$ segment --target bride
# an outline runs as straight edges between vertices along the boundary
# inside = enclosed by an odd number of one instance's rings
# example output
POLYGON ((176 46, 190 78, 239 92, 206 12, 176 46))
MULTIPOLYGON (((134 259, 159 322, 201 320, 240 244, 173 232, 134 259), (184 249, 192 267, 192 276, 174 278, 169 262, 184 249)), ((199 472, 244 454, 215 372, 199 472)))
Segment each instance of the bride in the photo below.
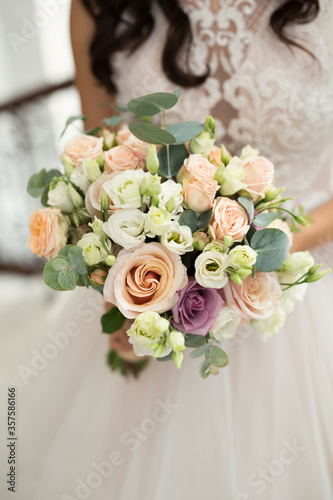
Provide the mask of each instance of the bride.
MULTIPOLYGON (((259 335, 244 329, 224 346, 231 360, 218 376, 200 380, 196 361, 186 359, 180 372, 170 363, 151 363, 138 380, 127 380, 109 371, 105 363, 108 337, 100 334, 99 319, 103 306, 96 296, 80 289, 55 301, 52 327, 60 329, 72 324, 72 335, 65 350, 28 384, 17 377, 21 428, 21 499, 159 500, 210 499, 215 500, 333 500, 333 329, 331 315, 333 291, 333 276, 329 275, 309 288, 304 301, 290 314, 282 331, 264 344, 259 335)), ((312 214, 312 226, 294 235, 293 252, 311 248, 316 260, 333 267, 333 199, 331 174, 333 165, 333 4, 326 0, 248 0, 73 0, 71 22, 72 41, 77 71, 77 82, 88 129, 110 114, 110 108, 97 105, 108 100, 113 107, 150 92, 184 89, 178 105, 167 113, 168 121, 203 120, 208 113, 215 117, 220 141, 235 155, 248 142, 275 163, 277 185, 286 185, 290 196, 312 214)), ((122 331, 113 337, 113 347, 122 352, 129 349, 122 331)), ((44 324, 36 341, 41 349, 48 324, 44 324)))

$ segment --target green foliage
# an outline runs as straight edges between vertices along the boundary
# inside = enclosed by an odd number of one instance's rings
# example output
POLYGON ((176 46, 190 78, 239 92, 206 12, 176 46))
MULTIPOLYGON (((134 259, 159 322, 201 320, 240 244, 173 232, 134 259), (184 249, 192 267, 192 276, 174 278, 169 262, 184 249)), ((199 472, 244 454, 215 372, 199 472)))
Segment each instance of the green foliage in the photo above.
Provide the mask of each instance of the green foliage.
POLYGON ((250 222, 253 220, 254 214, 254 207, 253 200, 249 197, 244 196, 240 196, 237 201, 244 207, 247 212, 249 216, 250 222))
POLYGON ((86 121, 87 118, 85 116, 81 115, 75 115, 70 117, 69 117, 66 122, 65 127, 62 132, 59 138, 60 139, 65 133, 67 129, 70 125, 76 121, 80 120, 85 121, 86 121))
POLYGON ((103 121, 104 124, 111 128, 113 128, 115 127, 123 121, 123 117, 121 116, 112 116, 114 117, 105 118, 103 121))
POLYGON ((173 352, 172 350, 169 354, 163 357, 155 358, 157 361, 167 361, 172 360, 173 352))
POLYGON ((193 210, 185 210, 181 215, 179 220, 179 224, 189 226, 193 234, 195 232, 198 230, 204 231, 207 227, 211 219, 212 213, 211 209, 203 213, 198 216, 193 210))
POLYGON ((167 129, 171 134, 173 134, 176 139, 176 144, 182 144, 192 139, 202 132, 205 128, 204 124, 194 121, 187 121, 189 122, 184 122, 168 126, 167 129))
POLYGON ((129 129, 136 137, 145 142, 153 144, 160 144, 165 145, 174 144, 176 141, 175 137, 167 131, 155 125, 149 123, 139 122, 134 122, 129 125, 129 129))
POLYGON ((185 160, 189 155, 189 154, 185 146, 183 144, 179 145, 173 145, 169 146, 169 153, 170 169, 168 168, 167 147, 162 148, 158 155, 159 163, 159 174, 166 178, 170 179, 178 174, 179 171, 185 160))
POLYGON ((121 329, 124 324, 126 319, 121 312, 115 305, 113 308, 112 308, 101 317, 102 329, 103 333, 111 334, 114 333, 120 329, 121 329))
POLYGON ((219 347, 210 343, 206 343, 203 345, 201 345, 193 351, 191 352, 190 357, 193 358, 197 358, 203 355, 206 357, 202 362, 199 368, 200 376, 205 379, 211 374, 216 375, 219 373, 218 368, 225 367, 228 363, 228 357, 226 353, 219 347))
POLYGON ((137 98, 130 100, 127 105, 129 110, 138 115, 146 117, 151 117, 155 115, 164 110, 171 109, 178 101, 179 90, 177 90, 176 93, 164 93, 160 92, 147 95, 137 98))
MULTIPOLYGON (((38 173, 31 176, 28 182, 27 189, 28 194, 34 197, 38 197, 46 193, 46 202, 47 200, 47 196, 49 185, 54 177, 59 177, 62 175, 60 171, 56 169, 53 169, 47 172, 44 168, 38 173)), ((44 206, 47 205, 43 203, 44 206)))
POLYGON ((206 337, 201 335, 190 334, 186 334, 185 337, 185 346, 188 347, 196 348, 206 344, 206 337))
POLYGON ((58 291, 65 291, 72 290, 77 286, 88 286, 87 271, 81 248, 74 245, 68 245, 60 250, 59 254, 46 263, 43 273, 45 283, 51 288, 58 291))
POLYGON ((261 227, 265 227, 275 220, 282 216, 282 212, 267 212, 263 213, 259 213, 253 220, 253 222, 256 226, 261 227))
POLYGON ((137 378, 147 365, 149 363, 149 359, 144 359, 134 362, 129 362, 120 357, 117 352, 111 349, 107 356, 107 363, 112 371, 118 371, 121 375, 126 376, 132 376, 135 378, 137 378))
POLYGON ((204 212, 198 217, 197 222, 197 230, 205 231, 212 217, 212 209, 207 210, 209 211, 204 212))
POLYGON ((285 261, 288 255, 290 244, 288 237, 284 232, 278 229, 268 228, 256 232, 251 239, 251 247, 257 252, 258 256, 257 255, 256 270, 264 272, 272 272, 281 268, 285 261))

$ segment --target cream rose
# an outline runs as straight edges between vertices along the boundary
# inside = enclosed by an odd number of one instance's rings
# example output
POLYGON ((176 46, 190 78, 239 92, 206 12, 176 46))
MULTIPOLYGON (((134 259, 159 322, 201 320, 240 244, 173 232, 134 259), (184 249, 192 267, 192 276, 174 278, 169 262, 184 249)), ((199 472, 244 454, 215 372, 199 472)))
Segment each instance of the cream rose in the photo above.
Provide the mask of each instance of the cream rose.
POLYGON ((217 191, 219 186, 215 180, 208 179, 201 181, 192 180, 188 181, 184 181, 184 188, 183 190, 184 202, 187 207, 188 208, 198 213, 205 212, 213 207, 213 202, 217 191))
POLYGON ((149 144, 137 138, 131 133, 127 127, 126 127, 118 131, 116 138, 118 144, 125 146, 141 160, 145 159, 147 155, 148 151, 149 144))
POLYGON ((250 227, 248 223, 248 217, 244 207, 234 200, 223 197, 218 197, 214 203, 212 217, 209 226, 209 231, 213 239, 223 242, 225 236, 231 236, 235 242, 241 242, 250 227))
POLYGON ((106 173, 118 172, 122 172, 126 170, 136 170, 139 168, 143 168, 144 164, 130 149, 123 145, 119 145, 105 152, 104 153, 104 168, 106 173))
POLYGON ((188 282, 186 267, 182 263, 179 255, 172 253, 159 243, 148 243, 131 250, 122 250, 118 255, 116 263, 110 270, 104 286, 104 296, 105 300, 117 306, 125 317, 134 318, 140 313, 151 310, 160 313, 167 311, 176 303, 178 298, 177 291, 183 288, 188 282))
POLYGON ((116 243, 127 249, 137 246, 145 241, 147 231, 146 226, 146 215, 140 209, 124 209, 118 211, 110 216, 107 222, 103 224, 103 231, 116 243))
POLYGON ((43 256, 48 260, 56 256, 61 249, 66 245, 69 223, 69 219, 65 216, 62 215, 59 209, 52 208, 46 207, 48 208, 38 209, 31 214, 29 221, 29 226, 31 233, 28 243, 31 251, 39 257, 43 256))
MULTIPOLYGON (((91 184, 86 194, 85 199, 86 208, 91 215, 100 218, 101 214, 101 198, 104 193, 104 184, 119 174, 115 173, 109 174, 105 173, 100 176, 95 182, 91 184)), ((121 209, 115 206, 112 200, 109 197, 109 207, 108 211, 109 215, 121 209)))
POLYGON ((200 154, 192 154, 185 160, 183 165, 177 175, 177 181, 182 183, 184 179, 185 180, 191 180, 204 181, 208 179, 213 180, 216 170, 216 168, 207 158, 200 154))
POLYGON ((125 209, 126 208, 140 208, 142 203, 147 202, 147 197, 141 200, 140 185, 145 177, 145 172, 140 169, 135 171, 129 170, 119 173, 103 184, 104 191, 106 192, 110 199, 116 207, 125 209))
POLYGON ((252 157, 246 158, 243 162, 243 169, 245 173, 243 181, 247 186, 246 190, 250 193, 254 201, 256 201, 261 198, 264 198, 266 192, 273 182, 274 172, 274 166, 270 161, 263 157, 257 156, 259 157, 252 157))
POLYGON ((229 280, 223 291, 227 304, 234 313, 241 318, 246 320, 250 319, 261 320, 271 317, 274 313, 278 302, 282 295, 282 291, 276 273, 272 273, 256 272, 254 279, 250 276, 244 279, 240 285, 236 284, 231 280, 229 280))
POLYGON ((66 143, 63 155, 65 159, 75 166, 81 165, 85 158, 96 159, 103 151, 103 137, 99 138, 92 136, 83 134, 74 137, 66 143))

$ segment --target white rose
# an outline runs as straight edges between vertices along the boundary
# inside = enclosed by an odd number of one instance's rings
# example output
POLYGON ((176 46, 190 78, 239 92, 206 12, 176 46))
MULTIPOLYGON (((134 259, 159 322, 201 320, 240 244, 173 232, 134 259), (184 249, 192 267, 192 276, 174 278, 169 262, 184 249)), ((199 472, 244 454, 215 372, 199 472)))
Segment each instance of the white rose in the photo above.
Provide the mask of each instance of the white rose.
POLYGON ((128 249, 132 248, 144 242, 146 237, 146 215, 140 209, 125 209, 116 212, 109 217, 108 221, 103 224, 103 229, 108 236, 115 242, 122 246, 123 248, 128 249))
POLYGON ((77 186, 86 194, 87 191, 91 184, 88 177, 86 172, 83 167, 83 165, 81 165, 75 168, 70 176, 70 180, 77 186))
POLYGON ((178 222, 174 221, 172 227, 161 237, 160 242, 171 251, 176 254, 181 255, 194 250, 193 245, 193 239, 191 229, 187 226, 179 226, 178 222))
MULTIPOLYGON (((167 333, 169 326, 169 322, 157 313, 152 311, 146 311, 146 312, 139 314, 135 319, 129 330, 126 332, 129 337, 129 343, 133 344, 134 351, 137 356, 142 356, 147 355, 154 356, 155 352, 152 348, 153 345, 158 343, 163 334, 167 333)), ((164 357, 171 352, 171 348, 168 346, 160 357, 164 357)))
POLYGON ((219 314, 213 327, 211 328, 210 333, 217 341, 224 339, 230 339, 235 336, 240 325, 242 320, 227 306, 223 306, 219 314))
MULTIPOLYGON (((128 170, 118 174, 111 179, 105 182, 103 185, 104 190, 112 201, 115 207, 124 208, 140 208, 141 204, 140 185, 145 176, 144 171, 140 169, 138 170, 128 170)), ((143 203, 147 202, 149 198, 145 197, 143 203)))
POLYGON ((228 275, 223 271, 228 267, 229 263, 226 254, 219 252, 215 252, 207 251, 209 252, 204 252, 198 256, 195 262, 195 279, 201 286, 209 288, 223 288, 227 284, 228 280, 228 275))
MULTIPOLYGON (((161 184, 161 192, 158 196, 159 200, 159 207, 169 211, 172 216, 176 216, 184 210, 182 205, 183 199, 182 185, 171 180, 167 180, 161 184)), ((174 220, 178 217, 173 217, 174 220)))
POLYGON ((257 257, 257 253, 250 246, 246 245, 237 245, 229 252, 228 257, 230 266, 235 270, 252 268, 252 266, 256 263, 257 257))
POLYGON ((272 316, 267 319, 263 320, 251 320, 250 324, 256 331, 262 335, 262 339, 266 340, 274 334, 279 332, 279 330, 283 327, 285 320, 286 316, 286 312, 283 305, 283 301, 279 301, 275 310, 272 316))
POLYGON ((149 236, 154 237, 155 235, 159 236, 163 235, 170 230, 173 225, 173 221, 169 212, 163 209, 152 206, 149 209, 147 216, 147 230, 149 230, 149 236))
POLYGON ((224 196, 229 196, 234 194, 243 189, 247 189, 247 185, 242 181, 245 175, 241 162, 238 163, 239 159, 233 159, 227 166, 224 171, 223 181, 220 188, 220 194, 224 196))
POLYGON ((48 193, 48 204, 53 207, 59 209, 65 213, 70 213, 73 211, 74 207, 69 191, 68 186, 64 181, 59 181, 54 189, 50 190, 48 193))
POLYGON ((87 233, 79 240, 77 244, 83 251, 83 256, 86 263, 91 266, 97 264, 102 261, 107 257, 111 250, 111 244, 110 240, 105 240, 105 245, 108 250, 107 252, 102 244, 101 239, 97 234, 93 233, 87 233))

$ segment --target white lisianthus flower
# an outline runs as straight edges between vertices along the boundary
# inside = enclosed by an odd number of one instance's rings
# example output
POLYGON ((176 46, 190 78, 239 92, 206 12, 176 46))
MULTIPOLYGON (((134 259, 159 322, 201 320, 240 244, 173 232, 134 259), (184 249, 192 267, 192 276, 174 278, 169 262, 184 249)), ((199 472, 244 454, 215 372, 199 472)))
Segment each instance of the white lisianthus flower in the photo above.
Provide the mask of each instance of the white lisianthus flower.
POLYGON ((86 194, 87 191, 91 184, 87 175, 83 167, 83 165, 79 165, 81 166, 76 167, 71 174, 70 177, 71 182, 77 186, 86 194))
POLYGON ((211 329, 210 334, 218 341, 225 339, 229 339, 233 338, 236 334, 238 329, 241 324, 241 318, 234 313, 228 306, 223 306, 217 318, 215 323, 211 329))
POLYGON ((179 226, 178 222, 174 221, 171 228, 165 233, 161 236, 160 242, 171 251, 176 254, 181 255, 194 250, 193 245, 193 239, 191 229, 187 226, 179 226))
POLYGON ((179 331, 173 330, 172 330, 167 337, 167 343, 171 348, 174 351, 181 351, 185 349, 185 339, 184 334, 179 331))
POLYGON ((144 242, 145 240, 147 231, 146 226, 146 215, 140 209, 124 209, 116 212, 109 217, 108 221, 103 224, 103 229, 108 236, 116 243, 117 243, 127 250, 132 248, 144 242))
POLYGON ((204 247, 203 252, 208 252, 208 251, 212 252, 216 252, 227 253, 228 251, 228 247, 223 243, 219 241, 215 240, 214 240, 210 242, 204 247))
POLYGON ((143 170, 139 169, 137 170, 128 170, 118 174, 103 184, 104 191, 112 201, 115 207, 126 208, 141 208, 141 201, 145 203, 149 200, 148 196, 141 200, 140 187, 141 182, 144 178, 145 174, 143 170))
POLYGON ((231 250, 228 255, 229 265, 235 270, 252 268, 252 266, 256 263, 257 257, 257 253, 250 246, 246 245, 237 245, 231 250))
POLYGON ((246 145, 242 150, 240 158, 242 160, 244 160, 250 157, 255 157, 259 156, 260 153, 258 149, 253 148, 249 145, 246 145))
POLYGON ((163 209, 152 206, 149 209, 147 216, 147 229, 149 232, 148 236, 152 237, 156 236, 161 236, 170 230, 173 225, 173 220, 172 222, 171 214, 167 211, 163 209))
POLYGON ((183 196, 182 185, 171 180, 167 180, 161 184, 161 192, 158 196, 159 200, 159 208, 162 208, 170 212, 174 220, 180 217, 177 215, 184 211, 182 204, 183 202, 183 196))
POLYGON ((247 189, 247 183, 242 182, 245 176, 245 173, 239 160, 234 157, 229 164, 228 164, 223 173, 223 181, 220 188, 220 194, 223 196, 229 196, 234 194, 243 189, 247 189))
POLYGON ((93 230, 93 232, 97 235, 105 238, 106 236, 107 238, 107 234, 104 232, 103 227, 104 222, 100 219, 95 216, 94 215, 94 220, 92 223, 88 223, 88 227, 89 225, 93 230))
POLYGON ((272 316, 267 319, 263 320, 251 320, 250 324, 257 332, 261 334, 264 341, 266 340, 276 333, 278 333, 283 326, 286 318, 286 312, 282 301, 279 301, 275 310, 272 316))
MULTIPOLYGON (((147 311, 138 315, 131 326, 126 332, 129 338, 129 343, 133 344, 134 351, 137 356, 142 356, 147 355, 154 356, 156 351, 151 348, 158 343, 163 335, 167 333, 169 329, 169 322, 154 311, 147 311)), ((164 357, 171 352, 171 348, 168 346, 160 357, 164 357)))
POLYGON ((140 184, 140 191, 141 195, 151 196, 155 195, 157 196, 161 191, 161 177, 157 176, 158 175, 153 175, 149 172, 145 172, 142 180, 140 184))
POLYGON ((289 254, 286 261, 279 271, 282 273, 295 276, 296 275, 301 275, 306 273, 310 267, 314 265, 314 260, 312 256, 308 250, 303 252, 296 252, 289 254))
POLYGON ((189 150, 190 150, 192 154, 202 154, 206 156, 208 156, 212 149, 214 145, 215 139, 211 137, 211 136, 208 131, 204 130, 191 140, 189 144, 189 150))
POLYGON ((228 283, 228 277, 225 271, 229 264, 228 258, 225 253, 217 252, 207 251, 209 252, 204 252, 198 256, 195 262, 195 270, 196 268, 195 277, 196 281, 202 286, 208 288, 222 288, 228 283))
POLYGON ((48 204, 54 208, 58 208, 60 210, 65 213, 69 213, 73 212, 74 206, 70 194, 67 183, 61 180, 57 183, 56 187, 48 192, 48 204))
POLYGON ((102 244, 101 239, 97 234, 93 233, 87 233, 78 241, 77 245, 81 248, 83 252, 83 256, 86 263, 91 266, 96 265, 102 261, 108 256, 111 251, 111 244, 110 240, 105 240, 105 245, 108 250, 107 252, 102 244))

